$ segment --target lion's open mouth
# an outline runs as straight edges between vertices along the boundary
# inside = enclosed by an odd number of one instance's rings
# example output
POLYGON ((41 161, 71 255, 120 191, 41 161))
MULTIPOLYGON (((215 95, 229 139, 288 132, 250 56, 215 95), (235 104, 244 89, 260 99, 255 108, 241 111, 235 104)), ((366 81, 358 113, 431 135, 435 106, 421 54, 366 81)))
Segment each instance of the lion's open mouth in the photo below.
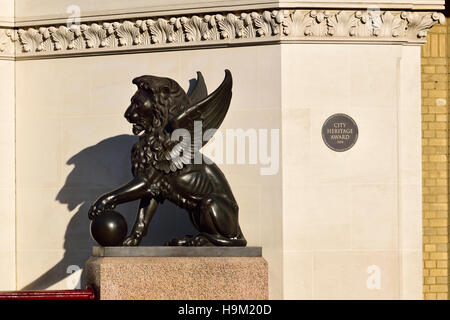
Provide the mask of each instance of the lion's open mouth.
POLYGON ((145 131, 145 128, 142 126, 138 124, 133 124, 133 128, 132 130, 134 135, 138 135, 144 131, 145 131))

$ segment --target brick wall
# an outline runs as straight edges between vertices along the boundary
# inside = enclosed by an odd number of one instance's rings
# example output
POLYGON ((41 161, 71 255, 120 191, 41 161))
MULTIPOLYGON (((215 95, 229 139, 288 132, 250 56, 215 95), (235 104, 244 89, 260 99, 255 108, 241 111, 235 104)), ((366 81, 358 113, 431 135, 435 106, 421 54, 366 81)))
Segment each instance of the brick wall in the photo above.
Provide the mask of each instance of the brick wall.
POLYGON ((448 258, 449 248, 449 215, 448 206, 449 194, 448 181, 449 163, 448 159, 449 151, 448 106, 449 71, 448 36, 450 32, 450 26, 448 22, 446 25, 437 25, 432 28, 427 37, 427 42, 422 48, 422 119, 423 189, 423 249, 424 271, 424 299, 430 300, 439 299, 449 299, 449 262, 448 258))

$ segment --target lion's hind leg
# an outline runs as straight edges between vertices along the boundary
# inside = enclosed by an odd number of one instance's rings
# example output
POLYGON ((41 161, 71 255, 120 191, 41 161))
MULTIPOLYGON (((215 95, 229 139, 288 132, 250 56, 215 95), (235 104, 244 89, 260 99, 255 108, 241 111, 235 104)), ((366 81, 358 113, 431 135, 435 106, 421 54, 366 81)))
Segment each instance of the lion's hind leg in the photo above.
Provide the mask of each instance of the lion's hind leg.
POLYGON ((247 242, 244 237, 238 222, 238 207, 234 200, 231 200, 222 195, 213 194, 201 200, 196 210, 191 215, 194 224, 201 234, 194 236, 186 237, 182 239, 175 239, 168 243, 170 245, 193 246, 205 246, 209 245, 224 246, 245 246, 247 242))

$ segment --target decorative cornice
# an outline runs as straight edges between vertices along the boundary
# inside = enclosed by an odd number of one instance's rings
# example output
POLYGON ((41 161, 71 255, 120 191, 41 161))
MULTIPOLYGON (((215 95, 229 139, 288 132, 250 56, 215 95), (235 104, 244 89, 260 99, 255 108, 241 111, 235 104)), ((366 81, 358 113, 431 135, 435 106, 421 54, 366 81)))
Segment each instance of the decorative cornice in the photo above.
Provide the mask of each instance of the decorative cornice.
POLYGON ((7 57, 13 58, 14 56, 14 29, 0 28, 0 56, 9 58, 7 57))
POLYGON ((272 10, 274 11, 249 12, 205 15, 201 16, 196 15, 166 18, 140 19, 132 21, 123 21, 96 23, 67 26, 63 25, 34 27, 23 29, 0 29, 0 55, 9 56, 15 53, 16 59, 37 58, 46 56, 98 54, 131 50, 143 50, 179 48, 185 46, 204 46, 235 42, 241 45, 248 43, 274 41, 337 41, 388 42, 421 43, 429 30, 436 23, 444 23, 445 19, 442 13, 421 12, 369 11, 344 10, 340 11, 324 10, 272 10))

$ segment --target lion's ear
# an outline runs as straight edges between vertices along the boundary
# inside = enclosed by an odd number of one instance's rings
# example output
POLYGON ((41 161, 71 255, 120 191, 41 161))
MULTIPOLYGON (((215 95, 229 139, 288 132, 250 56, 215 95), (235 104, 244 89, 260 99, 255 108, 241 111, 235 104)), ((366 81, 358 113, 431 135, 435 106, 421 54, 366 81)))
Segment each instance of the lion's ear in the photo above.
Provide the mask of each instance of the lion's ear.
POLYGON ((168 97, 170 95, 171 91, 169 87, 168 86, 164 86, 160 88, 160 95, 161 93, 164 97, 168 97))

